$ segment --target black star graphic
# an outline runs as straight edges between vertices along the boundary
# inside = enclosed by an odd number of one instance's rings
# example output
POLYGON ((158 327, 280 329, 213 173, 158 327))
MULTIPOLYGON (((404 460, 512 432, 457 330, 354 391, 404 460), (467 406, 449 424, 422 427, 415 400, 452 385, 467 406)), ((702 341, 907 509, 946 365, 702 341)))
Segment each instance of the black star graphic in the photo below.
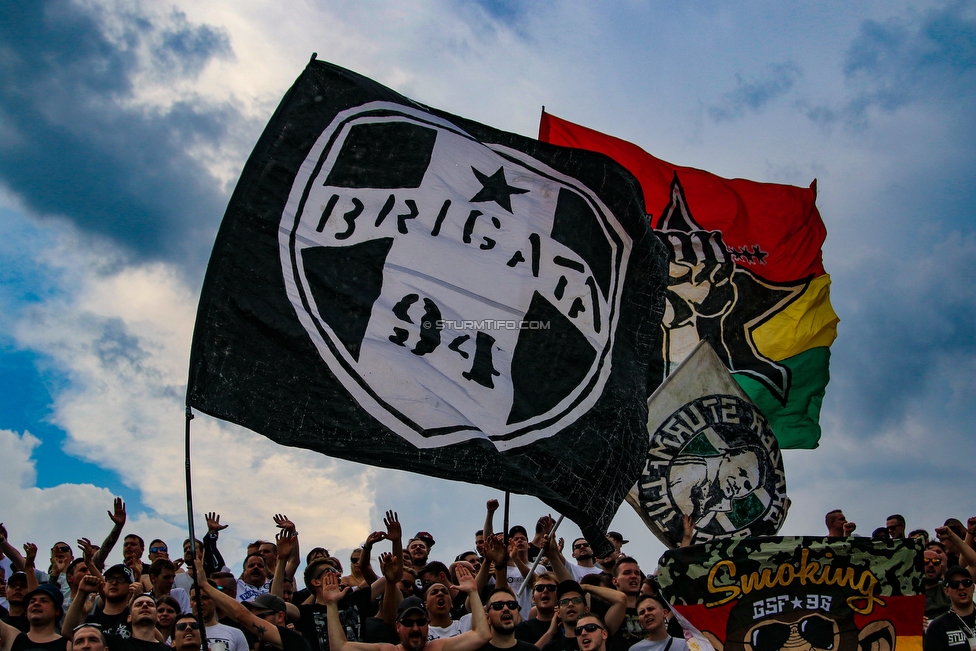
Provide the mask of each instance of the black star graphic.
POLYGON ((526 193, 530 190, 509 186, 504 175, 504 168, 500 167, 495 173, 489 176, 472 167, 473 172, 483 187, 470 201, 477 202, 493 201, 512 214, 511 195, 526 193))

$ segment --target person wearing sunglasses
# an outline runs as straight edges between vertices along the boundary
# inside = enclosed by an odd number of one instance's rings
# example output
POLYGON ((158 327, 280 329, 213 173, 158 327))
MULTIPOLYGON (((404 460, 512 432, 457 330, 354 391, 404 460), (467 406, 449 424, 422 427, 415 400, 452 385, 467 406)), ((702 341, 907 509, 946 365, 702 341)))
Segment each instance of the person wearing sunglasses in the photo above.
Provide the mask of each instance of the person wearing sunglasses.
POLYGON ((948 569, 945 573, 943 582, 944 590, 951 603, 950 611, 932 621, 925 632, 923 640, 923 651, 966 651, 976 647, 976 611, 973 600, 974 588, 973 578, 969 570, 960 566, 955 566, 948 569))
POLYGON ((591 613, 587 613, 579 618, 575 627, 575 633, 580 651, 605 651, 606 645, 609 635, 604 622, 598 615, 591 613))
MULTIPOLYGON (((489 640, 491 633, 474 578, 466 568, 460 567, 458 571, 459 586, 469 594, 469 601, 472 617, 472 629, 457 636, 428 641, 428 617, 423 603, 418 597, 410 597, 401 601, 397 608, 396 619, 396 629, 400 644, 348 642, 340 618, 337 604, 350 589, 340 587, 337 576, 326 575, 315 596, 326 604, 327 610, 330 651, 477 651, 489 640)), ((389 586, 384 601, 391 593, 394 586, 389 586)))
POLYGON ((923 585, 925 592, 925 604, 924 615, 929 621, 949 611, 950 601, 943 588, 942 581, 946 568, 943 558, 934 550, 924 550, 923 555, 923 585))
POLYGON ((174 625, 174 636, 172 642, 176 651, 200 651, 202 644, 202 636, 199 624, 194 615, 189 613, 184 613, 177 616, 174 625))
POLYGON ((556 577, 548 572, 537 576, 532 588, 532 604, 535 610, 536 616, 530 619, 520 622, 515 629, 515 638, 534 645, 545 635, 551 624, 555 614, 557 582, 556 577))
POLYGON ((489 596, 486 606, 488 622, 492 632, 490 641, 485 643, 479 651, 499 651, 503 650, 518 651, 537 651, 537 647, 531 643, 517 639, 515 635, 516 626, 520 623, 519 604, 514 593, 505 586, 495 588, 489 596))
POLYGON ((668 623, 671 613, 670 608, 665 600, 659 596, 642 595, 638 598, 637 605, 638 618, 645 635, 644 639, 631 647, 631 651, 689 651, 684 639, 671 637, 668 631, 668 623))

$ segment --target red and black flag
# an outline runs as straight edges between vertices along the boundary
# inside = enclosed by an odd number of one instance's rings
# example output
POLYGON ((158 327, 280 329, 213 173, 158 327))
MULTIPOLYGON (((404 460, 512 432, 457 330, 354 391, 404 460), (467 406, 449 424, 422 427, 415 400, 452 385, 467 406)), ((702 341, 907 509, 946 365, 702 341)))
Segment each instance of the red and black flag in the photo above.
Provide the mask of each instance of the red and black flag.
POLYGON ((645 399, 655 385, 648 367, 660 349, 668 255, 646 222, 640 186, 631 174, 603 155, 567 149, 501 131, 418 104, 373 81, 314 59, 284 97, 247 163, 218 232, 200 301, 191 353, 187 406, 254 430, 282 444, 312 449, 332 456, 535 495, 579 524, 588 538, 598 540, 643 467, 647 444, 645 399))

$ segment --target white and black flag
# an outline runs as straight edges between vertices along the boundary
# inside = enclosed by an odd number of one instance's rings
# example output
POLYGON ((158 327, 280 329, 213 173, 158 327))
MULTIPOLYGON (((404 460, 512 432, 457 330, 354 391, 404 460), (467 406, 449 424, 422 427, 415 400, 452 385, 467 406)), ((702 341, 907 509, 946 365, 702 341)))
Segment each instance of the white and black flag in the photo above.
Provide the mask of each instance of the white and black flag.
POLYGON ((540 143, 419 105, 370 80, 314 59, 284 98, 245 166, 218 233, 200 302, 191 354, 187 405, 244 426, 283 444, 312 449, 332 456, 535 495, 579 524, 591 541, 602 534, 644 465, 650 358, 658 351, 668 257, 648 226, 637 181, 621 167, 602 155, 540 143))

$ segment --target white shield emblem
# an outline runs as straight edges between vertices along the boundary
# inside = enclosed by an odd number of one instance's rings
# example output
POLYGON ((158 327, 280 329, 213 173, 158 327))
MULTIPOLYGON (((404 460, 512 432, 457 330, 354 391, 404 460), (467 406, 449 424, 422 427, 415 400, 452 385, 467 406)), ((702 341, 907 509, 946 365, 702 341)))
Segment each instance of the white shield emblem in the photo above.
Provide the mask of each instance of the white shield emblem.
POLYGON ((398 104, 374 102, 339 113, 316 141, 295 180, 278 229, 282 268, 289 299, 319 354, 354 399, 376 419, 417 447, 430 448, 477 438, 489 439, 499 450, 517 447, 557 433, 586 413, 599 399, 608 378, 631 239, 601 200, 581 183, 514 149, 479 142, 450 122, 398 104))

